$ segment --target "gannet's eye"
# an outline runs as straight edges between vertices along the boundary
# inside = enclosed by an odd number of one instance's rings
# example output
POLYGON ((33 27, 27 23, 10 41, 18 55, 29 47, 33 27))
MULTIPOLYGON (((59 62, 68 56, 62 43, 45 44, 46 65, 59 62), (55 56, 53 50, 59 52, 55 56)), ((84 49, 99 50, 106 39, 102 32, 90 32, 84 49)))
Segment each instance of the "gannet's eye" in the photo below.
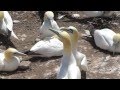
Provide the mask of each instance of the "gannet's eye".
POLYGON ((70 33, 73 33, 73 30, 71 29, 66 30, 70 33))

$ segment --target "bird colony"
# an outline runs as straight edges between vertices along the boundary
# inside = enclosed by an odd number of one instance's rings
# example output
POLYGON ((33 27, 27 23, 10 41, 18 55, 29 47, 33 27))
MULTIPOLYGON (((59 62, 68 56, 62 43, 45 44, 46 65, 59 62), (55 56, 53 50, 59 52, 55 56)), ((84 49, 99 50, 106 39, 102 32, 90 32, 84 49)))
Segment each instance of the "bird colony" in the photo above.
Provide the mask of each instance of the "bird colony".
MULTIPOLYGON (((14 33, 13 28, 14 27, 13 21, 10 15, 8 11, 0 11, 0 37, 3 37, 5 41, 0 43, 5 43, 6 45, 5 44, 6 49, 1 51, 0 54, 0 72, 12 72, 17 70, 22 62, 25 60, 20 57, 37 57, 44 58, 59 57, 60 65, 58 70, 57 71, 56 79, 81 79, 82 71, 83 71, 86 73, 90 71, 91 70, 88 66, 88 60, 87 56, 81 51, 77 49, 80 45, 78 43, 79 38, 82 38, 82 35, 78 32, 81 30, 78 30, 75 26, 71 25, 67 26, 63 26, 59 27, 58 23, 57 25, 57 20, 55 19, 54 18, 56 14, 54 12, 50 11, 44 11, 44 12, 41 18, 42 20, 43 21, 38 30, 35 30, 39 36, 39 38, 33 46, 27 50, 19 51, 14 45, 10 45, 11 43, 10 37, 12 37, 18 41, 19 42, 21 42, 16 33, 14 33)), ((89 32, 89 36, 87 33, 86 36, 88 38, 92 37, 93 40, 96 46, 101 49, 106 50, 113 53, 113 57, 116 53, 119 53, 120 51, 120 34, 106 27, 107 28, 92 30, 89 32)), ((89 17, 96 17, 103 16, 103 17, 107 15, 108 11, 83 11, 84 14, 89 17)), ((77 14, 74 14, 70 16, 74 18, 78 18, 81 16, 77 14)), ((63 18, 67 15, 60 15, 62 16, 57 16, 57 19, 65 19, 63 18)), ((20 22, 18 21, 14 21, 16 23, 20 22)), ((37 34, 36 37, 37 39, 37 34)))

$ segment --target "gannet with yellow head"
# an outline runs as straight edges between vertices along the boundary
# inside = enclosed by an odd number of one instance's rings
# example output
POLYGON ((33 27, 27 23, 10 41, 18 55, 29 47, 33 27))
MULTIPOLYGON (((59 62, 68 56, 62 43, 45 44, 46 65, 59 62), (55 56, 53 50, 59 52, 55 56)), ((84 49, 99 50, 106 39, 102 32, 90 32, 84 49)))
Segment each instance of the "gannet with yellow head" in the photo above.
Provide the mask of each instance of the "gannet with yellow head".
POLYGON ((81 73, 78 66, 77 65, 75 58, 72 52, 71 43, 70 37, 68 33, 67 32, 58 30, 50 29, 50 30, 56 34, 57 36, 58 34, 58 36, 63 43, 63 48, 64 46, 63 52, 63 56, 61 60, 60 70, 59 70, 57 75, 57 79, 81 79, 81 73))
POLYGON ((97 30, 94 31, 94 39, 96 46, 102 49, 107 50, 111 52, 113 52, 113 54, 116 52, 120 52, 120 34, 116 33, 110 29, 106 28, 105 29, 97 30))
POLYGON ((78 28, 72 27, 74 26, 70 26, 68 27, 64 27, 60 30, 64 30, 68 32, 71 38, 72 50, 73 53, 77 62, 78 67, 79 65, 80 70, 88 71, 88 67, 87 62, 86 55, 80 52, 79 53, 77 49, 78 45, 79 33, 77 29, 78 28))
POLYGON ((44 15, 44 21, 41 26, 39 30, 38 31, 39 35, 40 33, 40 39, 44 39, 44 38, 53 36, 54 34, 54 33, 47 29, 51 28, 55 29, 59 29, 59 27, 57 23, 54 19, 54 13, 51 11, 46 11, 44 15))
POLYGON ((13 22, 11 17, 9 13, 7 12, 9 11, 0 11, 0 33, 8 37, 9 39, 11 35, 13 37, 16 39, 18 39, 18 38, 13 31, 13 22))
POLYGON ((51 11, 47 11, 46 13, 45 11, 44 20, 44 21, 42 25, 39 30, 40 35, 40 39, 43 39, 41 40, 31 47, 31 49, 24 52, 28 55, 42 57, 49 57, 58 56, 62 56, 63 47, 63 43, 57 38, 55 38, 57 37, 53 35, 56 35, 51 31, 48 29, 50 28, 58 30, 60 30, 59 26, 57 24, 55 20, 54 22, 54 13, 51 11))
POLYGON ((1 53, 0 54, 0 71, 13 71, 17 69, 19 65, 21 60, 16 56, 23 56, 27 55, 23 53, 18 51, 19 50, 17 50, 13 48, 8 48, 8 49, 1 53))

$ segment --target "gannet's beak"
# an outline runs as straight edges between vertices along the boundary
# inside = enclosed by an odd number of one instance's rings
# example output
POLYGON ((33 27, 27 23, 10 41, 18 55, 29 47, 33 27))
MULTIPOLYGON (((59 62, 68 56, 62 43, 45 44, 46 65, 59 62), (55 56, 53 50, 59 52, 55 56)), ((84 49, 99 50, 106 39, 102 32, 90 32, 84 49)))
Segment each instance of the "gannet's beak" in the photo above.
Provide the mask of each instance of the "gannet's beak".
POLYGON ((28 55, 21 52, 16 52, 13 54, 21 56, 25 56, 28 55))
POLYGON ((48 29, 57 35, 60 36, 61 31, 60 30, 50 29, 52 28, 48 29))

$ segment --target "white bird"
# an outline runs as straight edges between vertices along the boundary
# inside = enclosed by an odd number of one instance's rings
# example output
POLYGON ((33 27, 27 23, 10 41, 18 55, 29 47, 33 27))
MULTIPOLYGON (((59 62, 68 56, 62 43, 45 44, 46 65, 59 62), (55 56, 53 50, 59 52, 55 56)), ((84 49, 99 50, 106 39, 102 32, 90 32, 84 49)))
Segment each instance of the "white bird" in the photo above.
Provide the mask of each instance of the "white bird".
POLYGON ((9 48, 3 52, 0 53, 0 71, 13 71, 17 69, 20 64, 20 60, 21 61, 17 56, 14 55, 27 55, 23 53, 22 53, 17 50, 13 48, 9 48))
POLYGON ((45 20, 42 25, 40 29, 40 38, 41 38, 43 39, 39 41, 29 50, 24 52, 27 54, 27 55, 43 57, 47 57, 58 56, 62 56, 63 44, 58 38, 55 38, 57 37, 53 35, 55 35, 51 30, 50 32, 49 28, 57 29, 55 30, 60 30, 59 26, 57 24, 54 20, 53 18, 54 16, 53 12, 49 11, 48 10, 45 14, 44 19, 45 20))
POLYGON ((48 37, 50 38, 45 38, 45 39, 38 42, 29 50, 24 52, 26 53, 25 54, 33 56, 32 55, 34 56, 45 57, 62 56, 63 46, 63 44, 58 38, 54 37, 48 37))
POLYGON ((60 68, 57 75, 57 79, 81 79, 81 73, 78 66, 77 65, 75 58, 72 52, 71 42, 69 34, 66 32, 64 31, 49 29, 59 36, 60 39, 63 43, 63 48, 64 46, 63 52, 63 56, 61 60, 61 63, 60 68))
POLYGON ((19 39, 18 38, 13 31, 13 22, 11 17, 9 13, 7 12, 9 11, 0 11, 0 33, 8 37, 9 40, 10 36, 14 37, 15 39, 19 39))
POLYGON ((104 11, 83 11, 85 15, 87 15, 89 17, 96 17, 100 16, 104 14, 104 11))
POLYGON ((57 23, 54 19, 54 13, 51 11, 47 11, 46 13, 45 11, 44 17, 44 21, 41 26, 39 30, 38 28, 38 32, 40 35, 40 39, 43 39, 47 37, 52 37, 50 36, 56 35, 54 33, 49 30, 49 28, 58 29, 59 29, 59 27, 57 23))
POLYGON ((107 51, 113 52, 114 55, 114 52, 120 52, 120 34, 116 33, 110 29, 106 28, 105 29, 97 30, 94 31, 94 36, 93 34, 94 38, 94 39, 96 46, 104 50, 109 50, 107 51))
POLYGON ((72 50, 73 53, 77 62, 78 67, 79 65, 80 70, 88 71, 88 67, 87 62, 86 55, 82 53, 77 50, 78 44, 79 34, 78 30, 74 27, 73 26, 69 26, 67 29, 67 27, 63 27, 62 30, 64 30, 68 32, 71 38, 72 50))

